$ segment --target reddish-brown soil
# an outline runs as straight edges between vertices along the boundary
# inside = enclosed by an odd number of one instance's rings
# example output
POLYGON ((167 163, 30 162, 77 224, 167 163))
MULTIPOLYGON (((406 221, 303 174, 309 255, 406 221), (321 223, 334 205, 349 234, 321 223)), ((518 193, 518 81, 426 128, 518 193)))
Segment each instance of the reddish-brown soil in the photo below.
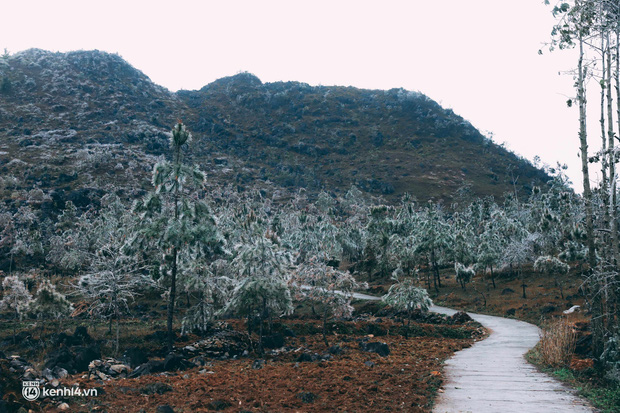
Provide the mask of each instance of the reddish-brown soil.
MULTIPOLYGON (((104 383, 82 379, 77 375, 63 380, 64 385, 79 383, 81 389, 94 388, 104 389, 98 397, 85 400, 70 400, 71 411, 132 412, 155 412, 159 406, 168 405, 176 412, 204 412, 217 410, 229 412, 351 412, 386 411, 429 412, 436 392, 441 384, 442 361, 462 348, 467 347, 473 342, 473 338, 448 338, 444 337, 468 335, 479 338, 484 334, 483 330, 475 326, 412 324, 418 335, 407 338, 393 333, 400 325, 389 319, 373 321, 389 333, 378 337, 359 335, 359 328, 368 322, 348 323, 353 334, 329 335, 330 345, 339 345, 344 351, 328 361, 296 362, 303 351, 321 354, 328 352, 320 334, 289 337, 286 343, 292 351, 264 355, 265 365, 255 370, 252 365, 258 356, 229 360, 214 360, 207 366, 183 371, 145 376, 140 378, 111 380, 104 383), (360 351, 359 341, 364 339, 388 343, 390 350, 389 356, 382 357, 375 353, 360 351), (170 385, 173 389, 162 394, 147 395, 140 392, 145 386, 155 381, 170 385), (364 362, 373 362, 371 367, 364 362)), ((320 323, 309 320, 302 322, 290 320, 293 330, 303 325, 318 324, 309 329, 313 331, 320 323)))

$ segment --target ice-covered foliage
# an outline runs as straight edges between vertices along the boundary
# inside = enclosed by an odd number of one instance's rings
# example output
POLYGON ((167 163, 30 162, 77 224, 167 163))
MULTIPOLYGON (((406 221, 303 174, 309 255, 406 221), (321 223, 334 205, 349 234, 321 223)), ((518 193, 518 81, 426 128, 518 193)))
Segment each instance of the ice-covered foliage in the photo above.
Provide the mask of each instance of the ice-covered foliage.
POLYGON ((347 318, 352 315, 353 309, 351 302, 355 289, 366 287, 368 285, 358 283, 349 271, 342 271, 325 264, 326 261, 314 256, 313 258, 299 266, 294 273, 292 280, 296 292, 295 296, 297 300, 306 300, 323 306, 322 310, 323 326, 323 338, 327 344, 326 331, 326 326, 327 322, 330 317, 341 318, 347 318))
POLYGON ((463 289, 465 289, 467 284, 472 281, 475 274, 475 271, 473 267, 467 267, 460 262, 456 262, 455 265, 456 280, 457 280, 463 289))
POLYGON ((382 301, 399 311, 406 311, 410 320, 413 311, 418 310, 423 312, 427 312, 433 304, 426 290, 417 286, 413 277, 405 277, 394 274, 393 278, 396 282, 391 286, 387 293, 382 297, 382 301))
POLYGON ((48 280, 43 280, 39 285, 35 294, 34 299, 29 306, 29 311, 39 319, 60 319, 69 315, 73 310, 73 306, 67 299, 65 295, 57 291, 55 285, 48 280))
POLYGON ((16 275, 9 275, 11 276, 6 276, 2 282, 3 294, 2 299, 0 299, 0 311, 12 312, 17 318, 21 319, 25 314, 32 300, 32 296, 27 289, 23 281, 16 275))

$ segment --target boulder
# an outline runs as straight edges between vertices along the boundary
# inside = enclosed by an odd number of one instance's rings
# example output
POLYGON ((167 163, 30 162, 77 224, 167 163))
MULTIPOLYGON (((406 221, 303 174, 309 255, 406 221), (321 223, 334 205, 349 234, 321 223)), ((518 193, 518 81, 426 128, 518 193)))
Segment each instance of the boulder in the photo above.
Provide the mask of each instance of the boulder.
POLYGON ((453 325, 454 324, 463 324, 474 320, 465 312, 461 311, 454 313, 450 318, 453 325))
POLYGON ((378 354, 382 357, 387 357, 390 353, 389 347, 387 343, 379 342, 374 342, 360 341, 360 350, 368 352, 374 352, 378 354))

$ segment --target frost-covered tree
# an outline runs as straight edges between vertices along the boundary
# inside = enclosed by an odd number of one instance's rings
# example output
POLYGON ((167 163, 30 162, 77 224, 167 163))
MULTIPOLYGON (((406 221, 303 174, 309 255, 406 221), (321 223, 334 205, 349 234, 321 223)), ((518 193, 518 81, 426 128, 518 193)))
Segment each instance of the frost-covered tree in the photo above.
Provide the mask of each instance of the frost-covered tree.
POLYGON ((480 235, 478 244, 476 248, 477 258, 476 257, 477 267, 483 270, 489 269, 493 288, 496 288, 495 276, 496 274, 495 270, 501 262, 503 249, 501 243, 501 239, 492 223, 488 223, 484 232, 480 235))
POLYGON ((218 259, 212 263, 208 267, 196 266, 189 274, 188 280, 184 285, 186 292, 192 299, 193 305, 189 307, 183 318, 182 325, 182 333, 193 331, 203 334, 207 332, 213 319, 217 314, 218 311, 224 308, 235 286, 235 281, 233 271, 230 263, 223 259, 218 259))
POLYGON ((173 324, 179 279, 184 279, 184 272, 191 263, 199 259, 207 261, 221 251, 224 241, 217 229, 215 220, 207 203, 199 198, 197 194, 204 184, 205 174, 197 167, 188 167, 183 161, 183 150, 191 141, 191 135, 183 123, 176 123, 169 136, 173 155, 173 162, 164 161, 157 163, 154 168, 152 178, 153 189, 145 198, 134 204, 134 210, 139 216, 141 222, 129 245, 128 252, 144 250, 158 251, 160 256, 151 266, 152 273, 162 277, 167 289, 168 306, 167 313, 168 349, 172 351, 174 342, 173 324))
MULTIPOLYGON (((446 261, 450 254, 450 248, 453 243, 453 237, 449 223, 446 221, 441 210, 430 202, 427 207, 420 215, 419 222, 416 231, 418 241, 417 246, 417 252, 426 258, 430 272, 432 270, 434 287, 437 292, 441 284, 439 269, 440 265, 446 261)), ((427 287, 431 289, 430 274, 427 274, 427 287)))
POLYGON ((475 274, 473 267, 467 267, 460 262, 456 262, 455 265, 456 280, 461 286, 464 291, 467 283, 471 282, 475 274))
POLYGON ((314 257, 311 260, 299 266, 295 272, 292 280, 295 286, 297 299, 310 301, 314 303, 318 303, 322 305, 322 333, 325 344, 329 345, 327 338, 327 322, 331 317, 340 318, 350 317, 353 311, 351 304, 354 290, 365 286, 358 283, 352 275, 347 271, 341 271, 325 264, 324 260, 314 257))
POLYGON ((555 286, 560 288, 561 298, 564 298, 563 291, 563 284, 561 278, 558 276, 564 275, 569 273, 570 267, 568 264, 555 257, 551 256, 541 256, 536 259, 534 265, 534 269, 539 272, 550 275, 554 277, 555 286))
POLYGON ((254 236, 248 243, 237 246, 232 264, 238 278, 238 282, 226 307, 224 312, 232 312, 247 317, 248 331, 252 332, 252 319, 256 318, 259 323, 259 342, 262 350, 263 325, 265 321, 269 321, 270 331, 272 318, 293 312, 291 293, 288 284, 292 262, 292 258, 290 253, 259 232, 259 227, 255 227, 256 229, 254 236))
POLYGON ((408 326, 415 310, 419 310, 423 312, 427 312, 433 304, 428 294, 427 290, 417 287, 413 278, 399 276, 396 272, 392 278, 397 282, 391 286, 387 294, 382 297, 382 301, 399 311, 406 311, 408 316, 408 326))
POLYGON ((15 314, 16 320, 13 324, 13 335, 15 341, 17 320, 21 320, 26 313, 32 298, 23 281, 16 275, 10 275, 5 277, 2 283, 3 293, 2 299, 0 299, 0 312, 9 312, 15 314))
POLYGON ((73 310, 73 306, 67 299, 65 295, 57 291, 55 285, 48 280, 43 280, 39 285, 35 294, 34 299, 29 305, 29 311, 41 320, 59 320, 69 315, 73 310))

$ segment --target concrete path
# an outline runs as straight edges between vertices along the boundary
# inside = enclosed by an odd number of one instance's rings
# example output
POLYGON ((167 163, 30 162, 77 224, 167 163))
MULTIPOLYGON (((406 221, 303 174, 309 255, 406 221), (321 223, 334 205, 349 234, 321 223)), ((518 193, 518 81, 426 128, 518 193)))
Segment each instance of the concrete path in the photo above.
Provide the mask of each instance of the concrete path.
MULTIPOLYGON (((445 363, 444 392, 440 394, 432 412, 439 413, 455 412, 490 413, 509 413, 594 412, 587 402, 575 396, 574 392, 546 374, 541 373, 524 359, 523 355, 539 341, 539 329, 534 325, 520 321, 498 317, 468 313, 474 319, 490 330, 490 336, 469 348, 459 351, 445 363)), ((457 311, 448 308, 433 306, 430 311, 451 315, 457 311)))

